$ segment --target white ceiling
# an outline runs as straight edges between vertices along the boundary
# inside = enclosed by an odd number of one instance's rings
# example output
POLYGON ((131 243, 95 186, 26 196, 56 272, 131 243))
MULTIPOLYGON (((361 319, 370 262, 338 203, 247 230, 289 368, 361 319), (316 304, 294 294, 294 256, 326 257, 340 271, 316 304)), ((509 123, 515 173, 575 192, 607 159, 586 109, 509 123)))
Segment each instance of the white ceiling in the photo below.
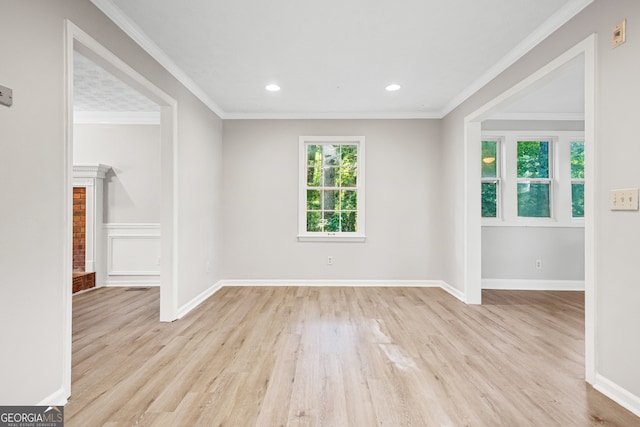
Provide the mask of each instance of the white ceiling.
POLYGON ((249 0, 191 0, 187 2, 168 0, 91 0, 222 118, 374 117, 441 117, 450 111, 591 2, 587 0, 325 0, 321 2, 298 0, 253 1, 249 0), (283 87, 279 93, 268 93, 263 87, 274 82, 283 87), (393 93, 383 90, 388 83, 399 83, 403 89, 393 93))

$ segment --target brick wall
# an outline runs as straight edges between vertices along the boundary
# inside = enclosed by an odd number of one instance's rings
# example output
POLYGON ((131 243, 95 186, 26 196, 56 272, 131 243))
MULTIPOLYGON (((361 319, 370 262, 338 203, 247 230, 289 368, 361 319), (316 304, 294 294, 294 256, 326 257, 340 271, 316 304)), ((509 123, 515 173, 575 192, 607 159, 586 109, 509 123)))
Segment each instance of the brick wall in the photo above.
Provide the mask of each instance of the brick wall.
POLYGON ((86 233, 86 188, 82 187, 74 187, 73 192, 73 272, 83 272, 85 269, 86 233))

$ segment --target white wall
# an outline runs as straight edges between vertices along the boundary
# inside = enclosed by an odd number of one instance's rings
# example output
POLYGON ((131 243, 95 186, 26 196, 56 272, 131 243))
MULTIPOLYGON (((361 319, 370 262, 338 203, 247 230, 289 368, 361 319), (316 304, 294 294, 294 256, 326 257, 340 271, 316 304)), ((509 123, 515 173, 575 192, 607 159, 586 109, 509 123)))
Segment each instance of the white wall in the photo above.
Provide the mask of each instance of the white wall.
POLYGON ((160 126, 156 125, 90 124, 75 124, 74 129, 74 164, 93 164, 102 163, 112 167, 105 179, 104 223, 160 223, 160 187, 160 126))
POLYGON ((640 322, 640 284, 637 277, 637 245, 640 241, 640 214, 636 212, 625 213, 609 211, 609 189, 617 188, 640 187, 637 160, 640 156, 640 146, 635 142, 637 138, 638 109, 636 100, 640 97, 640 85, 636 73, 640 66, 640 3, 635 0, 596 0, 593 4, 546 39, 538 46, 443 119, 443 158, 445 179, 452 184, 452 190, 444 196, 445 209, 457 213, 448 225, 445 252, 445 281, 462 291, 464 283, 464 212, 459 210, 464 204, 464 117, 549 62, 594 32, 598 34, 597 58, 596 173, 595 203, 596 253, 597 272, 596 277, 596 368, 599 376, 621 395, 625 393, 640 409, 640 367, 637 356, 640 352, 637 326, 640 322), (623 18, 627 18, 627 43, 612 51, 610 40, 610 29, 623 18))
POLYGON ((584 258, 584 227, 482 227, 482 279, 509 279, 532 280, 539 282, 566 281, 583 281, 585 269, 584 258), (542 261, 541 269, 536 267, 536 260, 542 261))
POLYGON ((95 278, 97 287, 106 285, 127 286, 160 286, 161 232, 160 222, 161 202, 161 138, 159 125, 107 124, 75 124, 73 146, 74 164, 104 164, 113 167, 106 175, 104 182, 104 216, 105 228, 97 231, 104 234, 104 260, 106 264, 101 269, 105 273, 95 278))
POLYGON ((432 120, 300 120, 246 121, 224 121, 224 204, 225 208, 224 225, 224 275, 226 279, 246 279, 265 280, 288 279, 323 280, 424 280, 441 278, 441 252, 442 236, 439 225, 443 217, 439 203, 442 183, 439 161, 440 153, 439 122, 432 120), (302 135, 339 136, 364 135, 366 139, 366 243, 297 242, 298 164, 298 137, 302 135), (327 265, 328 255, 333 256, 334 265, 327 265))
POLYGON ((66 366, 64 360, 64 296, 70 293, 71 278, 63 277, 63 250, 66 234, 65 213, 68 209, 65 193, 65 170, 64 19, 69 18, 178 102, 178 133, 177 166, 180 176, 178 202, 179 207, 178 296, 179 306, 194 298, 221 278, 219 261, 221 257, 220 225, 222 130, 221 120, 172 77, 87 0, 33 0, 26 2, 0 0, 3 18, 3 32, 12 36, 0 38, 0 49, 8 59, 0 68, 0 83, 14 90, 14 104, 12 108, 0 107, 0 128, 3 134, 0 149, 0 182, 20 185, 0 185, 0 200, 21 209, 2 209, 0 216, 0 325, 2 338, 7 344, 0 365, 0 403, 32 405, 62 391, 68 379, 62 377, 66 366), (211 260, 210 269, 206 269, 207 260, 211 260))
POLYGON ((481 123, 481 129, 484 131, 584 131, 584 120, 486 120, 481 123))

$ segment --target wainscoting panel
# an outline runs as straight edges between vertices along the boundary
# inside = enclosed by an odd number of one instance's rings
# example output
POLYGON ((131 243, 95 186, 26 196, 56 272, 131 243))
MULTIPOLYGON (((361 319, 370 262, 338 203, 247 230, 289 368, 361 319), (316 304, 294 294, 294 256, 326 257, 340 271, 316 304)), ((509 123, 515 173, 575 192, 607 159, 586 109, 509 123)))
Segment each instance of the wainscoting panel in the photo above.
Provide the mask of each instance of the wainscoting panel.
POLYGON ((161 251, 160 230, 160 224, 148 224, 113 223, 105 225, 105 232, 107 240, 107 276, 105 286, 160 286, 160 255, 161 251))

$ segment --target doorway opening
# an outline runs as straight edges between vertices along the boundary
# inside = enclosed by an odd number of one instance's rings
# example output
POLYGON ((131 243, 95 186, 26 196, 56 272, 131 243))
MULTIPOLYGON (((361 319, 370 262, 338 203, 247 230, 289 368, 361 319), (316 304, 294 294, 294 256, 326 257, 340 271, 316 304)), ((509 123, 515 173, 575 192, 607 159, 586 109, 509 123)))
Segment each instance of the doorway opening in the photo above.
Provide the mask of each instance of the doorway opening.
MULTIPOLYGON (((160 186, 161 196, 159 221, 161 230, 159 267, 160 275, 160 321, 172 321, 177 319, 177 246, 177 172, 176 159, 177 135, 177 102, 99 43, 88 34, 70 21, 65 20, 65 76, 66 98, 65 121, 65 198, 67 202, 65 242, 63 261, 63 272, 66 282, 72 277, 73 261, 73 214, 72 210, 74 171, 73 173, 74 107, 74 56, 76 51, 156 104, 160 106, 160 186)), ((64 305, 64 370, 63 374, 66 397, 71 396, 72 314, 72 288, 70 285, 65 292, 64 305)))
POLYGON ((595 255, 594 185, 595 125, 595 69, 596 35, 591 35, 513 87, 484 105, 466 117, 464 122, 465 132, 464 146, 465 154, 465 234, 464 277, 465 299, 468 304, 480 304, 482 300, 482 292, 481 207, 480 189, 481 185, 481 123, 509 103, 525 96, 552 79, 556 73, 571 65, 576 58, 581 58, 584 65, 584 175, 584 226, 585 270, 584 274, 585 290, 585 369, 587 382, 593 383, 595 379, 595 255))

